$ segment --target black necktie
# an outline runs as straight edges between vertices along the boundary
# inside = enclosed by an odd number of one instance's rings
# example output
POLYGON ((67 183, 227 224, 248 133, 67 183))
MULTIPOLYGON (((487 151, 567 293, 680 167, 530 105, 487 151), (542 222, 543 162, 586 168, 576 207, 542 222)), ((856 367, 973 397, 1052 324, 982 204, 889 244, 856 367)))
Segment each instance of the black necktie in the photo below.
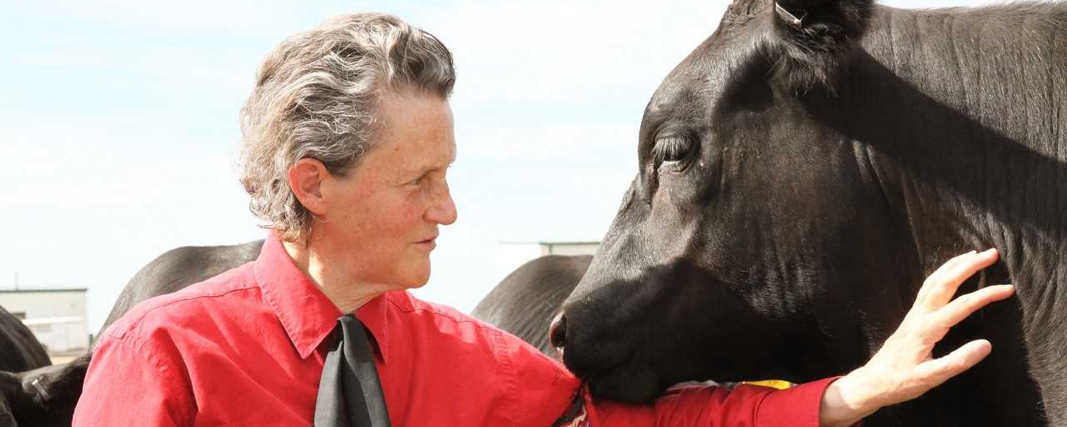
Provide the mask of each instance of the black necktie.
POLYGON ((314 417, 314 427, 390 427, 391 425, 369 341, 368 335, 362 323, 354 316, 350 314, 341 317, 331 336, 335 341, 326 357, 323 371, 321 376, 314 417))

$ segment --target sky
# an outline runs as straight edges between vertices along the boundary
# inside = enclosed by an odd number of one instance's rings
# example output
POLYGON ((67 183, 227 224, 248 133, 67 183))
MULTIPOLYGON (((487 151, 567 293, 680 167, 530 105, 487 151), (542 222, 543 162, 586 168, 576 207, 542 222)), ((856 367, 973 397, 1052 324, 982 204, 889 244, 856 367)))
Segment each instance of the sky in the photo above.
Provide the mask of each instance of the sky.
MULTIPOLYGON (((728 3, 724 0, 594 1, 583 0, 447 1, 361 1, 195 0, 179 2, 112 0, 0 1, 0 148, 0 288, 12 288, 16 278, 23 288, 88 287, 89 331, 97 331, 125 283, 146 263, 167 250, 181 246, 235 244, 264 237, 265 232, 247 209, 247 197, 237 182, 238 111, 251 90, 255 71, 264 55, 285 38, 339 14, 370 11, 392 13, 437 35, 454 53, 458 76, 452 102, 459 155, 448 176, 460 216, 456 224, 444 228, 432 257, 433 271, 429 284, 415 291, 419 297, 468 311, 514 266, 499 263, 500 242, 560 240, 599 240, 607 230, 624 191, 635 174, 637 133, 643 108, 663 77, 690 51, 714 31, 728 3)), ((931 7, 981 4, 981 0, 882 1, 896 7, 931 7)))

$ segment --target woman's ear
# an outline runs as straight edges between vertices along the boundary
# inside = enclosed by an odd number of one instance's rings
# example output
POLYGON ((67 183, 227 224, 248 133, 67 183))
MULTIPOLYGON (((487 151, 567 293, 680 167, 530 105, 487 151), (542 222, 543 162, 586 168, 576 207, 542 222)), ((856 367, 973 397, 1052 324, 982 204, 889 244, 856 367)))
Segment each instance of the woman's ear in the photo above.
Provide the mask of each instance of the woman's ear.
POLYGON ((288 178, 291 190, 300 203, 315 216, 325 216, 325 205, 322 194, 322 185, 324 180, 331 176, 324 164, 318 160, 310 158, 302 158, 288 169, 288 178))

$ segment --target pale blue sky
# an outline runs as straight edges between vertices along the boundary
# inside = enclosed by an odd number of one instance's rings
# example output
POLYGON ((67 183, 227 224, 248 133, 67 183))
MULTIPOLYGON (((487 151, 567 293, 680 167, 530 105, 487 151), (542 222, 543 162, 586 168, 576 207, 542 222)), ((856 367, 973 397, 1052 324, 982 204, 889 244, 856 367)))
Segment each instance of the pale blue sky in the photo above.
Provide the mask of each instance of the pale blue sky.
MULTIPOLYGON (((461 220, 444 230, 433 258, 434 275, 419 296, 468 310, 502 277, 492 266, 496 242, 522 240, 599 240, 611 220, 622 193, 636 171, 636 134, 643 107, 663 76, 716 27, 727 1, 643 1, 198 1, 177 2, 48 0, 36 2, 0 0, 0 163, 0 223, 5 229, 0 247, 0 287, 9 287, 17 270, 23 286, 89 286, 90 331, 99 327, 122 286, 141 266, 165 250, 182 245, 233 244, 264 236, 246 209, 247 198, 237 183, 235 156, 239 134, 237 117, 261 57, 287 36, 312 27, 329 17, 346 12, 379 11, 395 14, 434 33, 454 51, 459 76, 453 100, 459 155, 449 175, 461 220)), ((974 5, 982 1, 897 1, 882 2, 899 6, 974 5)))

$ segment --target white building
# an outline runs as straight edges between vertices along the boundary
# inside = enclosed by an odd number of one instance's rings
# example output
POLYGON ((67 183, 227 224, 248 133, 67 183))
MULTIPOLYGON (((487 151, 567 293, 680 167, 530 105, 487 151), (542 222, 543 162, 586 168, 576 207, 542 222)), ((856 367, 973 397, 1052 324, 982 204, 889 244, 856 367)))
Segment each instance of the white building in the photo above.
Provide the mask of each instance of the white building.
POLYGON ((89 347, 89 336, 87 324, 87 288, 65 288, 63 289, 0 289, 0 305, 28 326, 37 338, 48 350, 50 355, 59 355, 85 352, 89 347))

